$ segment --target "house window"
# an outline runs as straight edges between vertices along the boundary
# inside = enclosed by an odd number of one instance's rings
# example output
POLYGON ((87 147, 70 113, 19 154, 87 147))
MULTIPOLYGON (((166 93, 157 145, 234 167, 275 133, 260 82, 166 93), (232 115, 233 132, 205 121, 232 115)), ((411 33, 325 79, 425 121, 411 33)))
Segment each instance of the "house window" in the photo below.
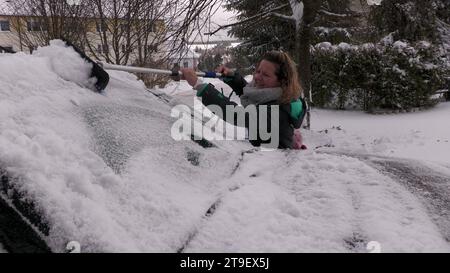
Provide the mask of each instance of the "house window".
POLYGON ((123 43, 121 46, 122 48, 122 52, 126 52, 126 47, 123 43))
POLYGON ((154 23, 156 22, 151 22, 151 23, 149 22, 146 26, 145 30, 150 33, 156 33, 158 32, 158 28, 157 24, 154 23))
POLYGON ((101 45, 103 44, 98 44, 97 47, 97 52, 100 53, 107 53, 109 50, 108 45, 105 44, 101 45))
POLYGON ((13 52, 13 47, 11 46, 0 46, 0 53, 13 53, 14 51, 13 52))
POLYGON ((121 24, 120 27, 121 32, 124 33, 128 33, 129 29, 129 26, 126 24, 121 24))
POLYGON ((189 66, 189 62, 184 62, 183 64, 184 68, 188 68, 189 66))
POLYGON ((0 31, 10 31, 10 22, 8 21, 0 21, 0 31))
POLYGON ((27 30, 30 31, 45 31, 47 30, 45 26, 42 22, 36 21, 28 21, 27 24, 27 30))
POLYGON ((107 25, 103 22, 101 23, 96 23, 96 28, 97 32, 107 32, 107 25))
POLYGON ((147 51, 150 53, 157 52, 158 48, 158 46, 156 45, 148 45, 147 47, 147 51))

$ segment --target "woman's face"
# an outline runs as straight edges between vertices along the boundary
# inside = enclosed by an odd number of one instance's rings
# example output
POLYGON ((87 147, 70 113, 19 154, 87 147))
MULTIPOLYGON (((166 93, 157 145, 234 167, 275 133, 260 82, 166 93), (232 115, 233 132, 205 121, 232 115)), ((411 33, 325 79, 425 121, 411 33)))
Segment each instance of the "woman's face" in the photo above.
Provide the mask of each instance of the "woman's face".
POLYGON ((257 68, 255 72, 254 77, 255 84, 257 88, 269 88, 280 87, 281 85, 275 73, 276 73, 277 65, 271 62, 264 60, 262 60, 257 68))

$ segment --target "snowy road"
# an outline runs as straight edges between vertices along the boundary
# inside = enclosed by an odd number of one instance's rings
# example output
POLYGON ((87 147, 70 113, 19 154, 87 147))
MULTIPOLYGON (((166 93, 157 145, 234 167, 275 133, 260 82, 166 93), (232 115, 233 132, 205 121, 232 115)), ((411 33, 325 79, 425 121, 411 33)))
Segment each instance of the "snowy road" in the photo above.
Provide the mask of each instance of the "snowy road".
POLYGON ((362 160, 369 163, 372 166, 393 179, 397 182, 403 185, 417 197, 419 198, 426 208, 431 218, 438 228, 445 239, 450 243, 450 176, 428 167, 415 160, 397 159, 385 157, 373 156, 357 156, 362 160))

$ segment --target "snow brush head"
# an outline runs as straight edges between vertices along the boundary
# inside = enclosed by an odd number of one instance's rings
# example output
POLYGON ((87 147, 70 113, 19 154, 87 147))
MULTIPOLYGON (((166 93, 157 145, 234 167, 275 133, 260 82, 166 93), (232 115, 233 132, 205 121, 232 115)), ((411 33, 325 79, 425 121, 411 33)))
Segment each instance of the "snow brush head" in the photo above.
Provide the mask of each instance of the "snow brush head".
POLYGON ((95 91, 100 92, 102 92, 107 86, 109 82, 109 75, 104 69, 91 59, 81 50, 65 38, 61 38, 67 46, 71 47, 87 62, 93 65, 91 70, 90 77, 93 78, 93 77, 97 79, 96 83, 94 84, 95 90, 95 91))

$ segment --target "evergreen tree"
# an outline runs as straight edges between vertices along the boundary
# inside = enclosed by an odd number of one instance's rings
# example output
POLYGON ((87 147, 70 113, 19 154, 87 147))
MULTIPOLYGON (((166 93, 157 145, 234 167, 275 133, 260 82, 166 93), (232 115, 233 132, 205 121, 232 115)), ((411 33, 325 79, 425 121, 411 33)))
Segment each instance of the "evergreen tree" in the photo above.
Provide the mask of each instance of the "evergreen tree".
MULTIPOLYGON (((289 52, 298 66, 298 70, 300 77, 300 83, 303 89, 306 100, 310 105, 311 71, 311 58, 310 51, 312 42, 314 42, 314 27, 321 22, 335 21, 332 27, 339 26, 339 22, 344 21, 348 23, 354 15, 349 8, 350 1, 344 0, 241 0, 227 0, 227 9, 237 11, 237 18, 239 22, 232 27, 231 32, 234 36, 246 41, 243 46, 253 59, 259 59, 261 55, 270 50, 274 49, 289 52)), ((306 115, 306 127, 309 128, 310 124, 310 115, 309 110, 306 115)))
POLYGON ((222 55, 219 53, 214 54, 214 52, 212 51, 205 51, 201 56, 199 60, 199 63, 198 68, 203 71, 214 71, 218 66, 222 64, 223 60, 222 59, 222 55))
POLYGON ((436 22, 438 10, 437 6, 440 1, 441 6, 445 6, 444 1, 428 0, 423 0, 419 1, 411 0, 383 0, 381 5, 374 7, 371 12, 369 22, 375 26, 380 35, 386 35, 392 32, 395 40, 403 39, 412 42, 423 40, 427 40, 433 42, 438 40, 438 36, 436 22))
POLYGON ((450 1, 448 0, 436 0, 435 3, 437 11, 436 12, 438 19, 446 23, 446 24, 450 24, 450 1))
MULTIPOLYGON (((257 17, 245 23, 235 25, 231 28, 230 33, 246 42, 243 46, 258 59, 265 52, 269 50, 282 50, 290 52, 293 57, 295 54, 295 25, 277 16, 264 15, 264 12, 272 10, 278 7, 283 7, 275 12, 288 15, 292 13, 288 4, 289 0, 227 0, 226 9, 236 11, 238 21, 244 21, 255 16, 257 17), (256 15, 261 14, 261 16, 256 15)), ((314 24, 312 42, 317 43, 325 40, 329 41, 330 35, 342 36, 349 35, 345 30, 354 27, 357 23, 356 16, 339 16, 342 15, 356 15, 350 8, 350 0, 329 0, 327 1, 314 1, 321 4, 319 12, 314 24)), ((343 41, 349 41, 347 37, 336 38, 336 44, 343 41)), ((336 37, 332 36, 332 40, 336 37)))

